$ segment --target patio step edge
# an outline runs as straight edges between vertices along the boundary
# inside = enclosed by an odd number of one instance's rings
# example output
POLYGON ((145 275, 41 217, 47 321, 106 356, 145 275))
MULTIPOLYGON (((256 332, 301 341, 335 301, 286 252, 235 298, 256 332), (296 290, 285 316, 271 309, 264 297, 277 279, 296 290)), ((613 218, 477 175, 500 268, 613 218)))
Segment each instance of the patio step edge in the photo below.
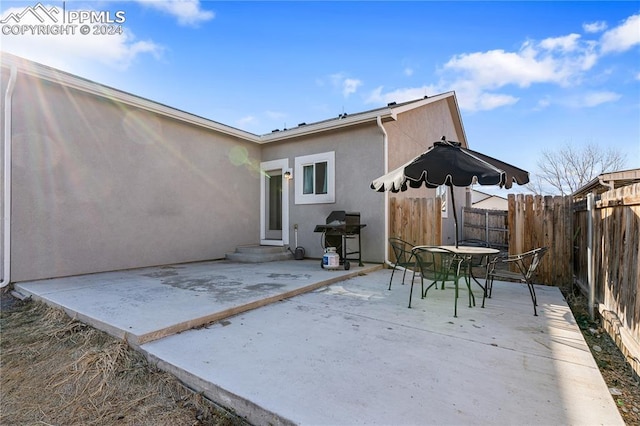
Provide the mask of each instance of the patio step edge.
POLYGON ((243 248, 238 248, 235 252, 226 254, 225 256, 227 260, 236 262, 247 263, 259 263, 276 261, 289 260, 293 259, 293 254, 287 249, 283 247, 268 247, 264 249, 252 247, 247 247, 243 248))
POLYGON ((287 246, 276 246, 254 245, 250 245, 246 246, 240 246, 235 249, 235 253, 240 253, 263 254, 275 254, 284 252, 289 253, 287 246))

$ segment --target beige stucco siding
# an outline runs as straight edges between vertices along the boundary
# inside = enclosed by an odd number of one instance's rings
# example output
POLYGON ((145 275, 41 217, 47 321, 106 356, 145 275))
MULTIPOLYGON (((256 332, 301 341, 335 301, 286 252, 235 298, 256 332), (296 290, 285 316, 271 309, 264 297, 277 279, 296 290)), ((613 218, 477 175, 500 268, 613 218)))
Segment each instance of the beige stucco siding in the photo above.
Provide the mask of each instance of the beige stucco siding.
MULTIPOLYGON (((363 261, 382 262, 384 258, 384 194, 377 193, 369 188, 370 181, 383 174, 383 134, 373 121, 371 123, 337 131, 299 138, 290 141, 266 144, 263 149, 263 161, 287 158, 290 166, 294 167, 295 157, 334 151, 336 167, 336 203, 326 204, 295 204, 294 181, 290 186, 290 224, 291 246, 295 246, 293 225, 298 224, 298 244, 305 248, 306 256, 318 258, 322 256, 321 234, 312 232, 316 224, 324 224, 327 216, 334 210, 356 211, 361 213, 361 222, 368 226, 363 229, 361 237, 363 261)), ((294 176, 294 180, 302 178, 294 176)))
POLYGON ((258 146, 113 101, 19 74, 15 89, 13 107, 13 146, 12 281, 18 281, 161 264, 221 258, 238 245, 254 243, 259 232, 259 176, 254 166, 261 156, 258 146))
MULTIPOLYGON (((295 225, 298 225, 297 244, 305 248, 307 257, 322 257, 321 234, 312 231, 334 210, 359 211, 365 227, 362 232, 362 259, 371 262, 384 262, 385 242, 385 201, 388 195, 374 192, 369 187, 370 182, 384 173, 385 153, 389 155, 389 171, 410 160, 443 136, 466 143, 453 94, 445 95, 319 123, 304 129, 261 137, 38 65, 17 63, 19 72, 12 103, 12 154, 11 281, 22 281, 155 265, 223 258, 238 246, 260 243, 260 163, 287 158, 288 167, 295 170, 296 157, 335 152, 335 203, 304 204, 297 202, 295 186, 303 177, 295 176, 289 187, 289 245, 296 245, 295 225), (389 142, 385 152, 384 135, 374 119, 379 110, 389 142)), ((436 190, 423 188, 398 194, 409 197, 434 197, 436 190)), ((453 242, 452 214, 443 223, 443 242, 453 242)), ((1 79, 4 94, 9 76, 8 65, 3 63, 1 79)), ((464 188, 455 190, 460 207, 464 203, 464 188)))
MULTIPOLYGON (((452 107, 447 100, 443 100, 399 114, 396 121, 385 122, 385 127, 389 136, 389 170, 395 169, 425 151, 444 136, 449 140, 460 141, 466 144, 463 140, 464 136, 459 128, 455 125, 455 121, 452 116, 452 107)), ((442 228, 443 244, 454 243, 454 223, 450 200, 448 200, 449 204, 448 218, 443 218, 442 228)), ((436 190, 423 187, 419 189, 412 189, 393 195, 397 197, 435 197, 436 190)), ((454 193, 460 226, 460 210, 465 202, 465 188, 454 188, 454 193)))

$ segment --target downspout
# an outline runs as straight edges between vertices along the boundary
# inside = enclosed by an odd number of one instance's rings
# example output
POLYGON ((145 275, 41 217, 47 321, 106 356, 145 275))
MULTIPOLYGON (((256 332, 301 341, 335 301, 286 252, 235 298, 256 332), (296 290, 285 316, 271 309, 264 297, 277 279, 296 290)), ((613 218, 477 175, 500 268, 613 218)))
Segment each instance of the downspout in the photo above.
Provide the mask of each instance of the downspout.
POLYGON ((12 97, 17 76, 17 68, 14 64, 11 68, 10 76, 5 94, 4 112, 3 157, 4 155, 3 163, 4 167, 3 174, 3 202, 2 223, 3 231, 2 254, 2 280, 0 283, 0 288, 4 288, 10 283, 11 269, 11 258, 10 254, 11 242, 11 172, 12 120, 12 97))
MULTIPOLYGON (((389 237, 389 193, 385 191, 384 206, 384 242, 385 240, 384 249, 384 263, 390 266, 395 264, 389 260, 389 243, 388 245, 389 237)), ((384 174, 388 173, 388 135, 385 129, 382 124, 381 116, 379 114, 376 118, 377 124, 381 130, 383 134, 383 145, 384 167, 384 174)))

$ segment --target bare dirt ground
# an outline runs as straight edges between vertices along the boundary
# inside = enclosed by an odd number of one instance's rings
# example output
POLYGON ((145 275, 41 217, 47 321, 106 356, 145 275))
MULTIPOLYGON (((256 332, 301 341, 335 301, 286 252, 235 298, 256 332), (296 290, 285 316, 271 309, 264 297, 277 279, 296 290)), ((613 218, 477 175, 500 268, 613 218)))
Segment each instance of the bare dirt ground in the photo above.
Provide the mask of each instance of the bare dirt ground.
MULTIPOLYGON (((127 347, 124 343, 68 317, 62 312, 38 303, 18 301, 3 290, 0 317, 0 424, 23 425, 165 425, 212 425, 231 426, 248 425, 242 419, 217 407, 209 401, 186 388, 172 376, 149 365, 141 355, 127 347)), ((640 381, 612 340, 601 327, 599 321, 590 321, 584 297, 567 295, 567 299, 579 326, 618 408, 627 425, 640 425, 640 381)))
POLYGON ((0 425, 209 425, 232 426, 247 425, 243 420, 217 407, 206 399, 183 386, 176 378, 151 366, 142 355, 129 348, 126 344, 84 324, 71 319, 62 312, 34 302, 20 302, 3 291, 0 318, 0 425))

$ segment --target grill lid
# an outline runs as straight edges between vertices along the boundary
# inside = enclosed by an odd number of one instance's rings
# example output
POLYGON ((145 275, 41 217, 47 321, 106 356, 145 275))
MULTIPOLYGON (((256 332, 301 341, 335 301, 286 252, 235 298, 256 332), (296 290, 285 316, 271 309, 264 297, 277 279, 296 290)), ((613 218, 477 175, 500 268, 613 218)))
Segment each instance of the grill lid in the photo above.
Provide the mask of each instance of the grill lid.
POLYGON ((327 216, 326 220, 326 224, 341 225, 339 224, 354 225, 360 225, 360 212, 348 212, 341 210, 339 211, 333 211, 327 216))

